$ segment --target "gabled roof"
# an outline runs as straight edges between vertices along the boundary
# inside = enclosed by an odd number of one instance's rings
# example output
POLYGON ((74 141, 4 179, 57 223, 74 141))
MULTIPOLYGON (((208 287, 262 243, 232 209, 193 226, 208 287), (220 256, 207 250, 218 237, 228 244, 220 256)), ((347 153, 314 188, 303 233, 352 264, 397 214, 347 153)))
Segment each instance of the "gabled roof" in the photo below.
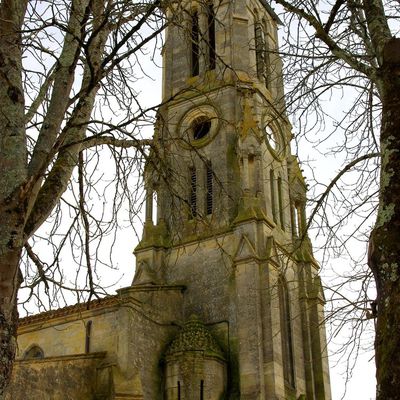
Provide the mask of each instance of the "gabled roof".
POLYGON ((283 23, 279 17, 272 8, 267 0, 260 0, 261 3, 274 20, 280 25, 283 25, 283 23))

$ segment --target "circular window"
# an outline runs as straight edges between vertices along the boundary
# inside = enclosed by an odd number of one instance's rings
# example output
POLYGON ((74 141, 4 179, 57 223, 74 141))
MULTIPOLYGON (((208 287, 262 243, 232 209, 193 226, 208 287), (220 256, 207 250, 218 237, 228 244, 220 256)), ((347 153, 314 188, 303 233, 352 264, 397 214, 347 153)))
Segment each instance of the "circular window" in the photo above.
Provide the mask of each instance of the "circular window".
POLYGON ((273 117, 268 115, 264 117, 263 124, 263 132, 265 141, 269 150, 273 157, 280 161, 281 161, 284 156, 286 151, 285 146, 285 141, 281 130, 279 125, 271 118, 273 117))
POLYGON ((205 146, 212 141, 216 134, 218 133, 220 125, 220 119, 218 116, 217 110, 210 104, 203 104, 194 107, 184 114, 178 125, 178 133, 181 139, 180 143, 184 148, 197 147, 201 147, 205 146))
POLYGON ((191 126, 192 136, 194 140, 198 140, 203 138, 207 135, 208 135, 211 129, 211 121, 208 117, 204 116, 202 116, 197 118, 192 122, 191 126))
POLYGON ((275 151, 279 151, 279 137, 271 127, 270 125, 267 125, 264 129, 265 136, 269 144, 275 151))

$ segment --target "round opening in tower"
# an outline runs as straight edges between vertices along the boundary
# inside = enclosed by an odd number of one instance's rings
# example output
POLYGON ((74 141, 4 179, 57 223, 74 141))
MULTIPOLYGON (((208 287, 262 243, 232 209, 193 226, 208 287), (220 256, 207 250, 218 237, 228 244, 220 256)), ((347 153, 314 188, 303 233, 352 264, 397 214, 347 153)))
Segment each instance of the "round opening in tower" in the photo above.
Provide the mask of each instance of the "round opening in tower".
POLYGON ((211 121, 208 117, 204 116, 202 116, 197 118, 192 122, 191 127, 191 128, 193 135, 194 140, 197 140, 201 139, 207 135, 210 131, 211 127, 211 121))
POLYGON ((266 139, 272 148, 273 150, 278 151, 280 146, 278 134, 277 136, 276 132, 270 127, 272 126, 267 125, 264 129, 266 139))

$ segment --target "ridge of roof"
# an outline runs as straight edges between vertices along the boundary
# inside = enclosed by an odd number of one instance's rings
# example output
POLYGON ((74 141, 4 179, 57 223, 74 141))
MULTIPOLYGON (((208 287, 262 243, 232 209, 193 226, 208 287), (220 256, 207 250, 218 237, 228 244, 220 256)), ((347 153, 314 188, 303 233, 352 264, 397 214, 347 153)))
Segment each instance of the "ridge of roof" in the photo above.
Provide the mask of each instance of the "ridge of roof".
POLYGON ((119 298, 116 294, 112 296, 108 296, 100 299, 96 299, 89 302, 82 303, 78 303, 73 305, 60 308, 59 309, 51 310, 27 316, 19 319, 19 327, 28 325, 33 323, 40 322, 53 319, 54 318, 62 317, 74 314, 74 313, 101 308, 103 307, 117 304, 119 302, 119 298))

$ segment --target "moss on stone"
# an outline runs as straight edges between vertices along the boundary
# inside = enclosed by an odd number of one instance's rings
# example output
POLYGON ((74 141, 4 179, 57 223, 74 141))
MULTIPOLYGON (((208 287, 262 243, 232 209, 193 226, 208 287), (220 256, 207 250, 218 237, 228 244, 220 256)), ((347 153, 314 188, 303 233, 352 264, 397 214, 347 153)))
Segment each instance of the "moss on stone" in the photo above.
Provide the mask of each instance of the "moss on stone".
POLYGON ((171 244, 166 225, 163 221, 155 225, 152 223, 145 223, 144 228, 143 235, 142 239, 136 248, 135 251, 144 249, 150 247, 161 247, 168 248, 171 244))
POLYGON ((206 355, 216 357, 225 360, 222 350, 213 336, 197 316, 193 315, 189 319, 185 324, 174 340, 170 344, 166 352, 167 357, 177 353, 197 351, 201 351, 206 355))
POLYGON ((267 221, 269 224, 270 222, 268 218, 262 208, 261 201, 258 197, 243 196, 240 200, 238 213, 234 221, 234 225, 235 224, 250 220, 262 220, 267 221))

